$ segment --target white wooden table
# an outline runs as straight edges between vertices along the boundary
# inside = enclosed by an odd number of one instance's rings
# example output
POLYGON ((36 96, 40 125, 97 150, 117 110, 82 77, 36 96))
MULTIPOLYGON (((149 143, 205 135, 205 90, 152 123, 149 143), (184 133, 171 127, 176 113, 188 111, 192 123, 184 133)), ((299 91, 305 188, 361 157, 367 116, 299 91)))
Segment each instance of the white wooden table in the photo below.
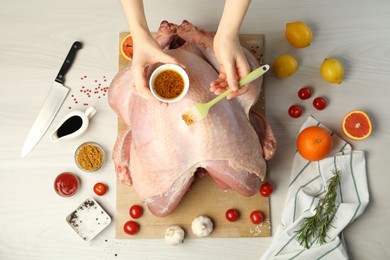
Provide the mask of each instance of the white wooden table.
MULTIPOLYGON (((116 116, 109 107, 103 92, 86 97, 80 90, 84 88, 106 87, 118 70, 118 34, 129 29, 118 1, 89 0, 51 1, 47 0, 25 1, 4 0, 0 9, 0 194, 0 259, 236 259, 258 259, 271 243, 272 238, 222 239, 190 239, 178 247, 168 246, 162 239, 142 240, 115 240, 114 224, 89 243, 78 238, 65 222, 65 216, 85 198, 91 196, 97 199, 115 220, 115 178, 112 160, 108 161, 103 170, 95 174, 82 174, 73 162, 73 152, 81 142, 90 140, 99 142, 110 154, 116 137, 116 116), (66 83, 72 90, 50 129, 35 149, 24 159, 20 159, 20 151, 25 138, 71 45, 76 39, 85 43, 66 79, 66 83), (48 138, 59 119, 73 109, 85 109, 84 103, 95 106, 98 111, 87 134, 76 140, 53 144, 48 138), (64 199, 56 195, 53 189, 54 178, 63 171, 75 171, 82 180, 82 188, 76 196, 64 199), (101 180, 109 185, 109 191, 105 196, 96 198, 92 191, 93 184, 101 180)), ((287 53, 295 55, 300 63, 299 71, 292 77, 282 80, 275 78, 270 72, 266 77, 266 115, 275 132, 279 147, 276 157, 269 163, 269 178, 276 188, 271 198, 272 226, 275 230, 279 223, 288 184, 298 129, 308 115, 312 115, 340 134, 340 124, 344 114, 357 108, 370 113, 374 126, 372 137, 360 142, 351 142, 354 148, 366 151, 371 202, 363 215, 346 229, 347 246, 352 259, 390 259, 390 251, 387 240, 390 232, 389 215, 390 184, 388 148, 390 144, 389 98, 390 94, 390 2, 386 0, 362 1, 311 1, 307 0, 289 1, 275 1, 253 0, 242 27, 242 33, 263 33, 266 37, 265 62, 270 63, 278 56, 287 53), (292 49, 284 39, 285 22, 304 20, 313 28, 314 38, 312 45, 305 49, 292 49), (345 82, 338 86, 325 83, 319 73, 319 64, 328 56, 338 57, 344 62, 346 73, 345 82), (330 103, 324 111, 315 111, 309 102, 300 102, 296 95, 299 88, 306 85, 312 86, 315 96, 325 96, 330 103), (304 115, 298 119, 289 118, 287 108, 295 102, 305 105, 304 115)), ((178 23, 186 19, 207 30, 215 30, 225 1, 180 1, 176 0, 160 1, 144 0, 150 29, 155 30, 163 19, 178 23)))

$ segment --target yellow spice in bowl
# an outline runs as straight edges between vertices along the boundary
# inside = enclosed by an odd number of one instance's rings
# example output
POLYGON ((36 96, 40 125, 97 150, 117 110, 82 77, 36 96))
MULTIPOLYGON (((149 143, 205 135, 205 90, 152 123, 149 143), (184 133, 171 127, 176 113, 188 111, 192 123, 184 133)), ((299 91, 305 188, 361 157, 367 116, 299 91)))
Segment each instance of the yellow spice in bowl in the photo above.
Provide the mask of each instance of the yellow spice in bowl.
POLYGON ((99 169, 102 165, 104 162, 104 157, 103 152, 100 147, 90 143, 85 144, 81 145, 77 151, 76 158, 77 164, 83 169, 87 171, 95 171, 99 169))

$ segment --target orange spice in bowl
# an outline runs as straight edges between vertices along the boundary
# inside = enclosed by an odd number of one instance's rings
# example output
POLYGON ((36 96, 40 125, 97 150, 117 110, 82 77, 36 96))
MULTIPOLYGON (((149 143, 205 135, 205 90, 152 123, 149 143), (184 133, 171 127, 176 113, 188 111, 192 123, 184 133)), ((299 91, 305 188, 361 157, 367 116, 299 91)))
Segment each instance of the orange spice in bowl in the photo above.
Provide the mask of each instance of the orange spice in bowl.
POLYGON ((175 98, 177 97, 183 92, 184 88, 184 81, 181 75, 177 72, 173 70, 164 70, 157 75, 154 81, 154 89, 158 95, 164 98, 169 99, 175 98))
POLYGON ((160 101, 169 103, 176 102, 183 98, 187 94, 189 87, 189 79, 187 74, 180 66, 173 64, 166 64, 157 68, 152 74, 150 80, 150 88, 153 95, 160 101))
POLYGON ((83 170, 89 172, 93 172, 98 170, 104 165, 105 159, 105 155, 104 151, 101 146, 96 143, 92 142, 86 142, 79 146, 75 153, 75 161, 78 167, 83 170))

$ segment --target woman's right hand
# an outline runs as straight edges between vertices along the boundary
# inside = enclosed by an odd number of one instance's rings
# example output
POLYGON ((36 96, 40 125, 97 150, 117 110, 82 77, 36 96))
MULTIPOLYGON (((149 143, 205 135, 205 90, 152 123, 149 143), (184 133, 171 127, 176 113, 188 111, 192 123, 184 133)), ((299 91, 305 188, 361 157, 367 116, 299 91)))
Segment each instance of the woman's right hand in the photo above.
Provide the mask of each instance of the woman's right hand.
POLYGON ((133 38, 133 43, 134 51, 133 56, 131 73, 132 79, 130 87, 137 92, 140 96, 144 98, 155 102, 160 103, 152 94, 149 87, 149 83, 147 79, 147 71, 149 66, 158 63, 171 63, 180 65, 178 61, 174 58, 163 51, 158 43, 151 35, 144 36, 146 37, 133 38))

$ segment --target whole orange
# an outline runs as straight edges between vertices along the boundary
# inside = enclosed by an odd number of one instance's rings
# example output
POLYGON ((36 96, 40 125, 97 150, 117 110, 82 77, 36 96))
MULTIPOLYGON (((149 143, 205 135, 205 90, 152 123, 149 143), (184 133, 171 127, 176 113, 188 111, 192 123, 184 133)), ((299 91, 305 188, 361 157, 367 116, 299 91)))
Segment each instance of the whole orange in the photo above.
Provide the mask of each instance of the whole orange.
POLYGON ((323 128, 318 126, 311 126, 303 130, 302 130, 297 139, 297 148, 302 157, 310 161, 318 161, 326 157, 330 152, 332 148, 333 144, 332 138, 329 132, 323 128))

